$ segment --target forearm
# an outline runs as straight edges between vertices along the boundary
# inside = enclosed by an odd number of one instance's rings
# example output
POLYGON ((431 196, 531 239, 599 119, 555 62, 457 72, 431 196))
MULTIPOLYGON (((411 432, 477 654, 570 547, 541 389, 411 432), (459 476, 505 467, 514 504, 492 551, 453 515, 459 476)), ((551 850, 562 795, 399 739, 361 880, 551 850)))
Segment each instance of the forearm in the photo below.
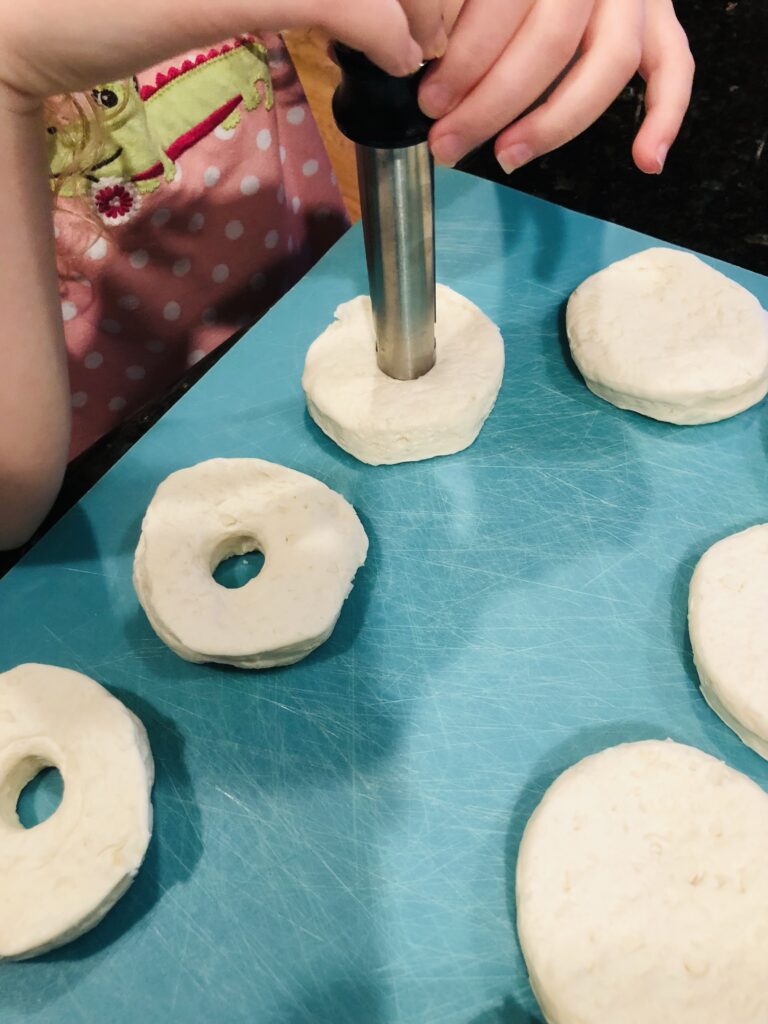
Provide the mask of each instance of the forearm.
POLYGON ((11 548, 25 541, 45 516, 59 488, 68 454, 70 422, 69 395, 64 337, 59 297, 42 111, 31 105, 17 102, 14 94, 0 89, 0 142, 3 150, 0 165, 0 359, 0 548, 11 548))

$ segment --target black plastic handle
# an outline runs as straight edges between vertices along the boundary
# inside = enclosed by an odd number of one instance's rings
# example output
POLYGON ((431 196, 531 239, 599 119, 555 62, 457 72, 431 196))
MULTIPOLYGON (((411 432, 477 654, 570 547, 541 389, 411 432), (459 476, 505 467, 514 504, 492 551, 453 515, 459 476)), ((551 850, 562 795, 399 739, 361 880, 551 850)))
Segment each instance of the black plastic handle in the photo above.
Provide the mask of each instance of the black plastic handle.
POLYGON ((433 121, 420 110, 418 103, 418 89, 420 81, 426 69, 426 65, 413 74, 402 78, 391 76, 379 68, 362 53, 337 42, 334 49, 342 74, 342 79, 333 96, 333 113, 340 131, 355 143, 366 146, 386 149, 410 147, 425 141, 433 121))

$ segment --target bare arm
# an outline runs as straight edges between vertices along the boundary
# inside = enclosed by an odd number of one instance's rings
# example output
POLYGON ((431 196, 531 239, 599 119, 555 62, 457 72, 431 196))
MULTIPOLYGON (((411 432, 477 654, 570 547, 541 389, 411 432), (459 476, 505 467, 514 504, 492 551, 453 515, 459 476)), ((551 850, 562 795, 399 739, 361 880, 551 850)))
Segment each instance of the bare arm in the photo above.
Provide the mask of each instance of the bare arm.
POLYGON ((14 548, 29 538, 44 517, 58 492, 67 460, 70 425, 69 393, 62 319, 59 298, 42 111, 38 106, 19 102, 12 92, 0 88, 0 138, 2 145, 0 167, 0 425, 0 549, 14 548))

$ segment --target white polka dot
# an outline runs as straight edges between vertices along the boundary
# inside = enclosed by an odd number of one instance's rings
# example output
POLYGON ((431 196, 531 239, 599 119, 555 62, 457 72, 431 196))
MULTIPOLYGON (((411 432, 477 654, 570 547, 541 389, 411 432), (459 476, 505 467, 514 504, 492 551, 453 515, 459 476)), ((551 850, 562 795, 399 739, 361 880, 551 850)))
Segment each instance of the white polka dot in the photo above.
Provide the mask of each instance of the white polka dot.
POLYGON ((142 380, 146 374, 145 368, 138 365, 132 365, 127 368, 125 372, 127 377, 132 380, 142 380))
POLYGON ((226 128, 222 125, 218 125, 214 130, 214 135, 219 139, 225 141, 231 140, 235 134, 236 128, 226 128))
POLYGON ((285 201, 285 188, 283 184, 281 184, 278 189, 276 194, 277 202, 282 205, 285 201))
POLYGON ((258 290, 262 288, 265 282, 265 275, 260 272, 255 272, 249 279, 249 285, 254 290, 258 290))
POLYGON ((92 351, 85 356, 84 361, 84 366, 88 369, 97 369, 103 364, 103 355, 97 351, 92 351))
POLYGON ((319 166, 318 161, 314 159, 310 159, 303 164, 302 169, 303 176, 310 177, 317 173, 319 166))
POLYGON ((134 269, 143 269, 149 262, 149 255, 146 250, 140 249, 130 254, 129 261, 131 265, 134 269))
POLYGON ((192 366, 199 362, 206 354, 203 350, 199 349, 195 349, 190 352, 187 359, 187 365, 192 366))
POLYGON ((173 266, 173 274, 177 277, 183 277, 187 275, 191 269, 192 265, 191 259, 185 257, 176 261, 173 266))
POLYGON ((108 248, 106 238, 99 238, 87 249, 86 254, 88 258, 94 261, 102 260, 107 254, 108 248))
POLYGON ((112 319, 107 318, 100 321, 99 327, 103 332, 114 335, 119 334, 122 329, 120 323, 112 319))
POLYGON ((203 322, 210 325, 216 323, 217 319, 217 312, 215 307, 207 307, 203 312, 201 318, 203 322))
POLYGON ((230 274, 229 267, 225 264, 218 264, 213 269, 211 277, 215 283, 223 283, 229 278, 230 274))
POLYGON ((282 144, 279 148, 279 156, 281 164, 285 163, 287 156, 286 148, 282 144))
POLYGON ((205 217, 202 213, 198 212, 190 217, 188 224, 188 231, 195 233, 201 231, 205 224, 205 217))
POLYGON ((70 321, 76 317, 78 313, 78 309, 74 302, 67 300, 62 302, 61 306, 62 312, 63 321, 70 321))
POLYGON ((158 339, 152 339, 146 343, 145 347, 148 352, 155 354, 161 353, 165 350, 166 346, 164 342, 158 339))
POLYGON ((254 175, 248 175, 243 178, 240 185, 241 193, 247 196, 255 195, 259 191, 260 185, 260 179, 254 175))
POLYGON ((116 396, 109 400, 108 407, 111 412, 120 412, 126 407, 127 403, 124 397, 116 396))
POLYGON ((60 237, 60 230, 56 225, 54 228, 54 238, 57 239, 60 237))
POLYGON ((289 253, 292 253, 294 250, 294 240, 292 236, 289 236, 287 244, 287 248, 289 253))
POLYGON ((269 149, 272 143, 272 132, 267 128, 263 128, 258 133, 256 139, 256 145, 260 150, 265 151, 269 149))
POLYGON ((154 227, 163 227, 170 221, 172 214, 171 210, 167 208, 160 208, 152 215, 151 222, 154 227))
POLYGON ((165 306, 163 310, 163 316, 166 321, 175 321, 179 319, 181 315, 181 307, 179 303, 175 301, 170 301, 165 306))
POLYGON ((336 185, 337 183, 337 177, 334 171, 332 171, 330 175, 330 181, 332 185, 336 185))
POLYGON ((82 391, 78 391, 71 394, 71 405, 75 408, 82 408, 88 402, 88 394, 82 391))
POLYGON ((293 125, 301 125, 305 119, 305 111, 303 107, 299 106, 296 106, 289 109, 286 116, 289 123, 293 125))
POLYGON ((218 167, 211 165, 204 170, 203 178, 204 184, 208 187, 212 187, 216 185, 220 179, 221 175, 221 171, 218 167))
POLYGON ((132 294, 122 296, 118 300, 118 304, 121 308, 129 311, 133 311, 139 308, 141 304, 139 297, 132 294))
POLYGON ((264 239, 265 246, 269 249, 274 249, 277 245, 279 241, 279 233, 273 229, 267 233, 264 239))
POLYGON ((183 173, 182 166, 180 162, 176 162, 175 167, 175 177, 171 183, 174 187, 182 183, 183 177, 183 173))
POLYGON ((244 227, 241 221, 237 220, 233 220, 226 225, 225 232, 226 237, 231 240, 236 240, 242 237, 244 233, 244 227))
POLYGON ((294 213, 298 213, 301 205, 301 201, 298 196, 294 196, 291 201, 292 209, 294 213))

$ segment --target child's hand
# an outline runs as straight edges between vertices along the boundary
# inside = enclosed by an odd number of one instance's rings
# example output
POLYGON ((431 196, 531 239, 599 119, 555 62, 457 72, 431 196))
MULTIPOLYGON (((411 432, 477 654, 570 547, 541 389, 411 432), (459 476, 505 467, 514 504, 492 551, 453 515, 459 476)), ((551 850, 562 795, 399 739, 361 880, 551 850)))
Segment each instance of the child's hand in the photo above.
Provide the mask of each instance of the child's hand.
POLYGON ((494 149, 502 168, 508 172, 574 138, 600 116, 638 69, 646 81, 646 116, 632 147, 636 166, 649 173, 660 173, 668 150, 678 132, 689 101, 694 68, 686 37, 675 15, 671 0, 465 0, 444 57, 426 77, 421 89, 421 104, 426 113, 439 119, 429 138, 439 162, 452 165, 475 147, 501 130, 494 149), (529 113, 523 113, 551 88, 549 96, 529 113))
MULTIPOLYGON (((228 37, 252 31, 318 26, 335 38, 367 53, 369 57, 390 73, 401 75, 414 71, 422 59, 422 49, 412 37, 405 12, 398 0, 134 0, 126 5, 107 0, 28 0, 15 4, 5 4, 0 15, 0 83, 18 105, 30 100, 34 105, 47 96, 87 89, 101 82, 122 78, 188 49, 217 42, 228 37)), ((421 28, 429 31, 431 22, 424 0, 421 28)))

